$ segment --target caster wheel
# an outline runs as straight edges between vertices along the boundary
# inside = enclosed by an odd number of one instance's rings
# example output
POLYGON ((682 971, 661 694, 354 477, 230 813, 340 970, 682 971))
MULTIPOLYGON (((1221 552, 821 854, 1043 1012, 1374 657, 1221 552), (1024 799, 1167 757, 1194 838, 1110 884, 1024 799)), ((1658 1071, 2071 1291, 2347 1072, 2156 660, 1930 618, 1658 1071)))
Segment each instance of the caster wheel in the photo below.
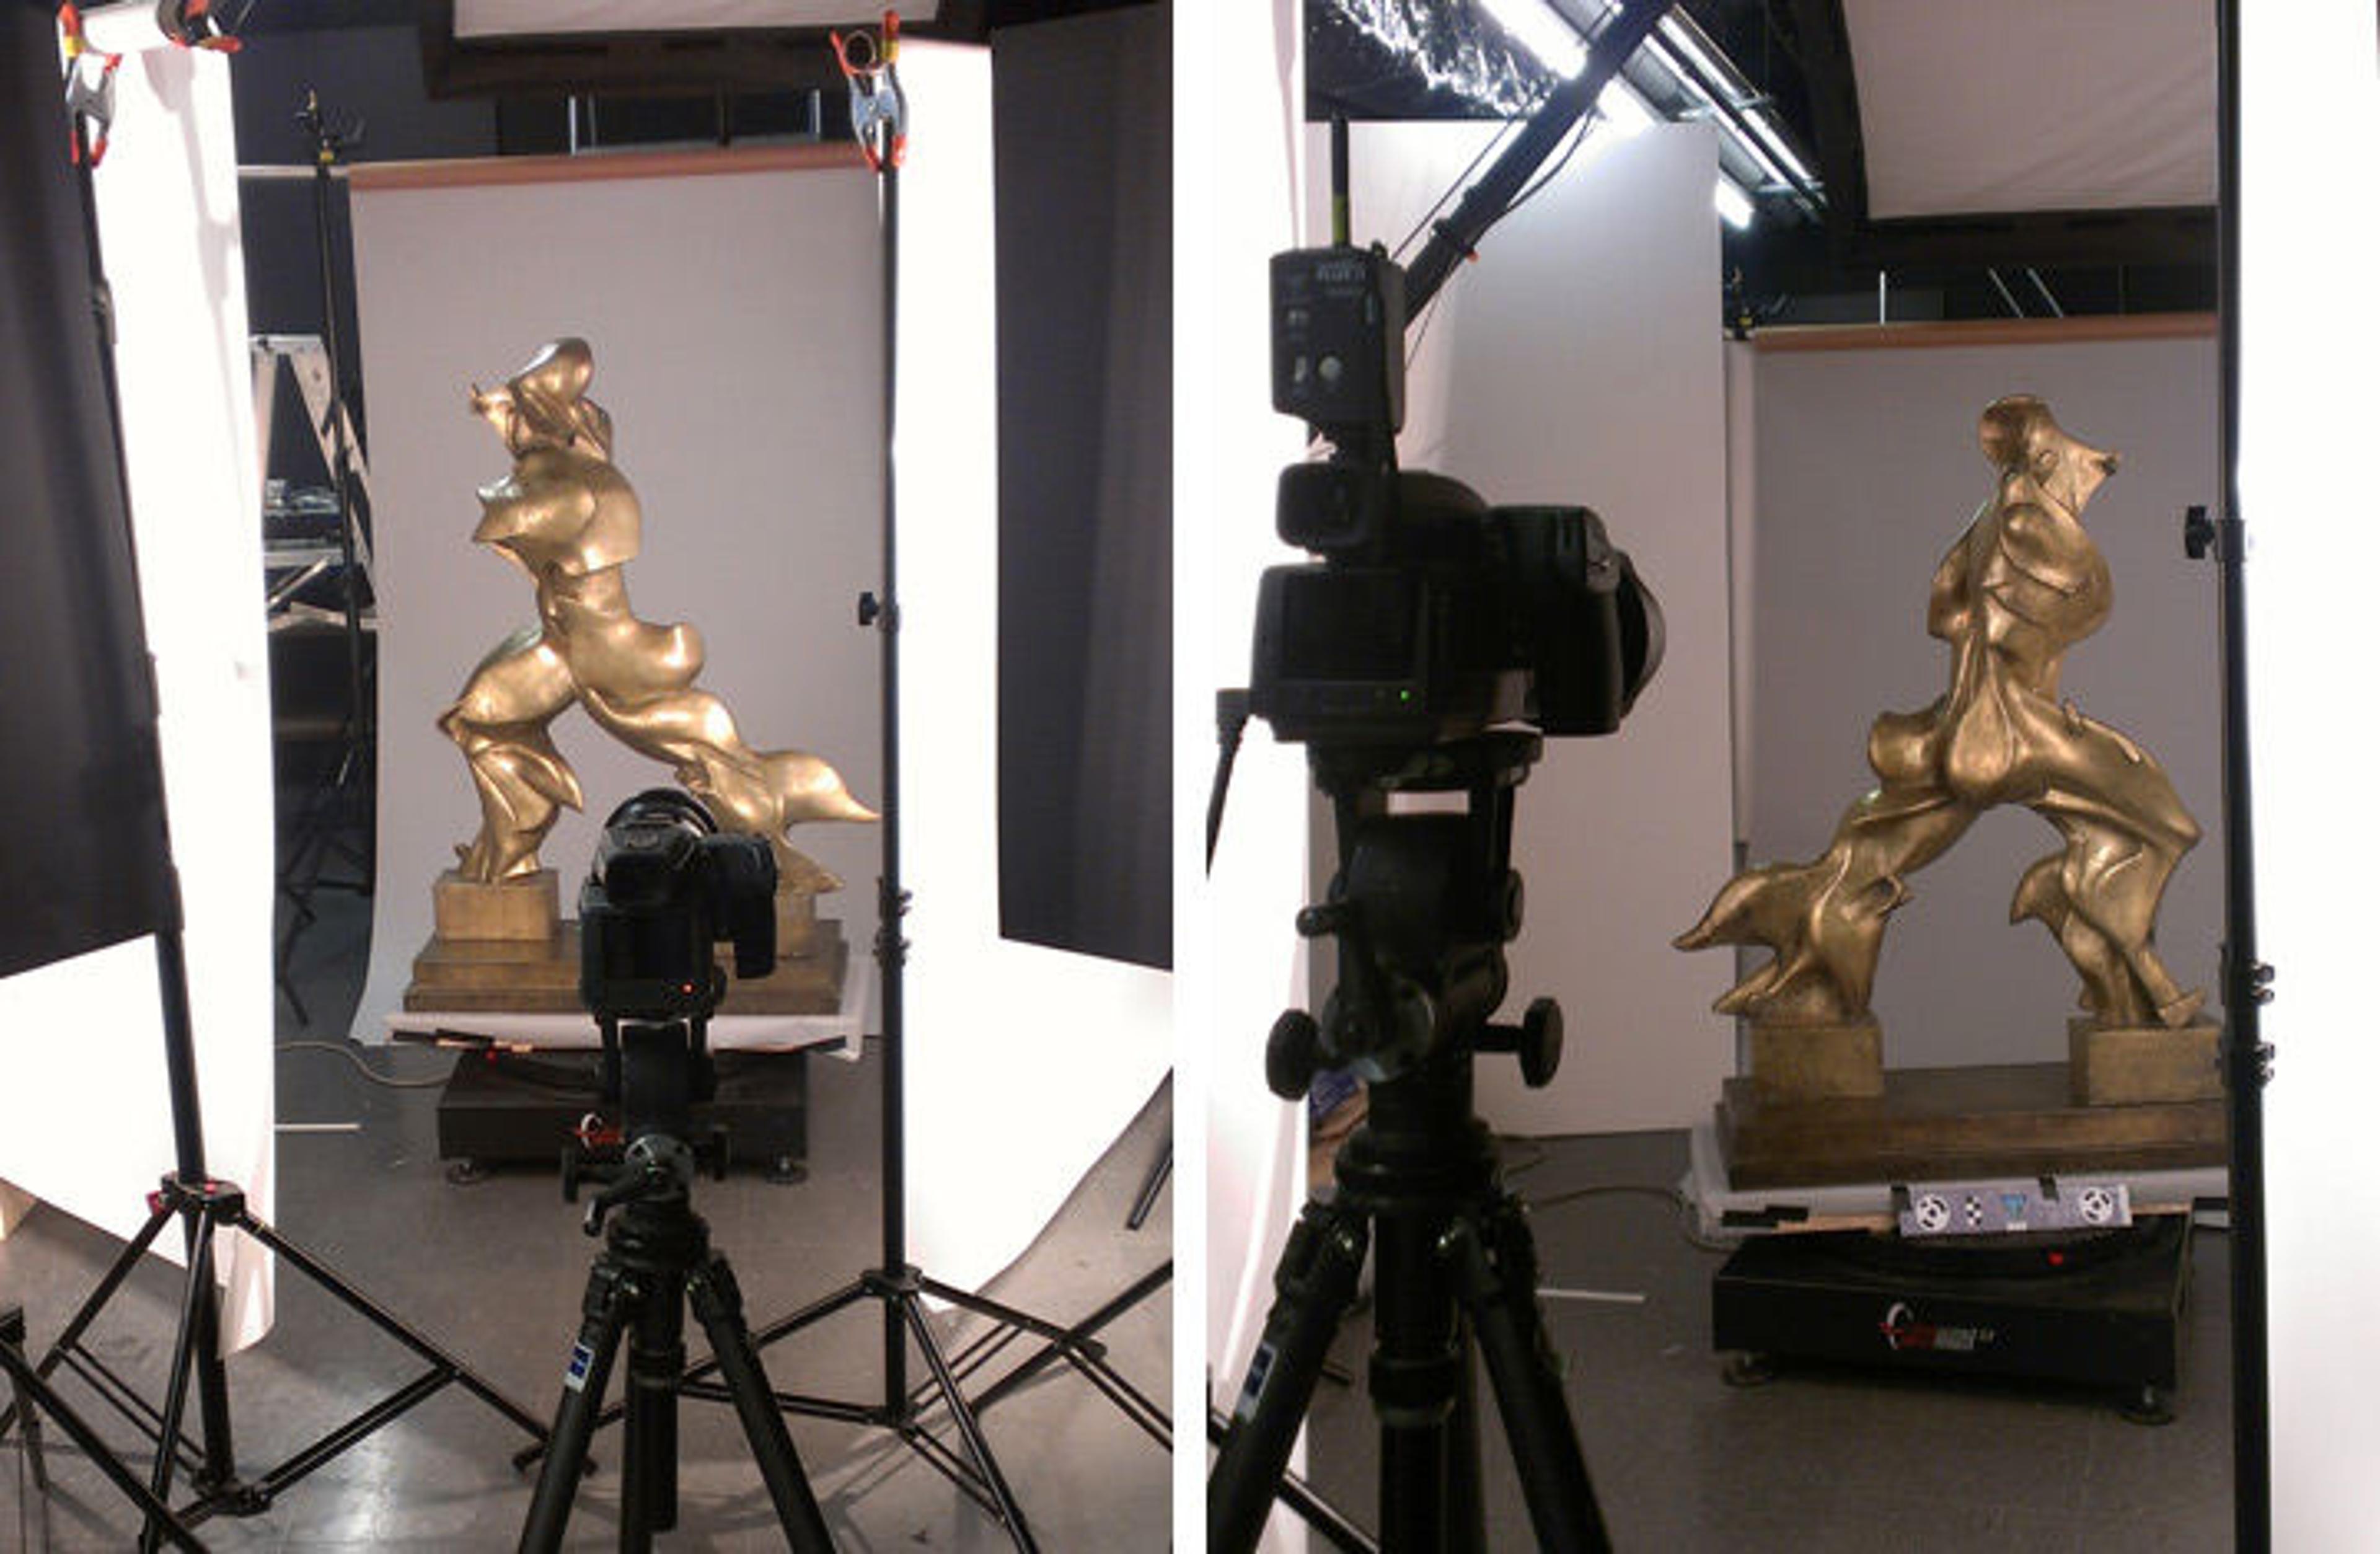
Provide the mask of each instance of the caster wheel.
POLYGON ((1738 1353, 1729 1356, 1722 1367, 1721 1378, 1724 1383, 1731 1388, 1747 1389, 1767 1385, 1777 1378, 1779 1370, 1774 1361, 1767 1355, 1750 1353, 1738 1353))
POLYGON ((772 1159, 767 1170, 766 1178, 771 1184, 783 1185, 797 1184, 807 1180, 807 1169, 799 1159, 791 1156, 779 1156, 772 1159))
POLYGON ((455 1186, 474 1186, 488 1180, 493 1174, 491 1167, 477 1159, 468 1158, 451 1162, 445 1167, 444 1175, 447 1184, 455 1186))
POLYGON ((2172 1424, 2177 1416, 2168 1390, 2152 1385, 2144 1385, 2139 1389, 2120 1409, 2121 1415, 2128 1423, 2147 1427, 2162 1427, 2172 1424))

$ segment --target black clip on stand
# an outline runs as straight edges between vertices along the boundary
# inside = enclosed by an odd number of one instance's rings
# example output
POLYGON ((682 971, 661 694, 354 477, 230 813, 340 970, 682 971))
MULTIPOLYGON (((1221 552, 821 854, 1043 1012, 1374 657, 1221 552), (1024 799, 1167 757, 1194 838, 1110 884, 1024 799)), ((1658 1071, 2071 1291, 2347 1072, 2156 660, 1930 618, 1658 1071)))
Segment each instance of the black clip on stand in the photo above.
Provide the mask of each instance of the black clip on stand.
MULTIPOLYGON (((654 1533, 674 1528, 677 1516, 676 1408, 686 1361, 683 1319, 688 1304, 700 1322, 787 1539, 795 1554, 833 1554, 834 1547, 753 1343, 737 1283, 724 1257, 710 1249, 706 1221, 690 1206, 698 1152, 690 1143, 692 1106, 711 1089, 701 1018, 669 1023, 605 1022, 606 1070, 622 1108, 627 1150, 587 1210, 583 1228, 606 1242, 590 1272, 583 1303, 584 1319, 565 1368, 563 1394, 519 1547, 524 1553, 558 1551, 623 1335, 629 1345, 619 1546, 624 1550, 650 1550, 654 1533)), ((724 1172, 723 1139, 713 1138, 710 1162, 715 1174, 724 1172)), ((565 1173, 565 1195, 576 1200, 576 1171, 565 1173)))
POLYGON ((1342 981, 1320 1023, 1301 1010, 1283 1014, 1268 1047, 1268 1085, 1285 1099, 1302 1099, 1318 1066, 1367 1057, 1369 1114, 1339 1154, 1336 1197, 1307 1204, 1275 1269, 1276 1296, 1208 1484, 1209 1550, 1253 1550, 1283 1485, 1288 1457, 1372 1239, 1378 1237, 1377 1327, 1368 1382, 1380 1425, 1379 1548, 1417 1554, 1486 1549, 1473 1352, 1485 1361, 1540 1547, 1562 1554, 1600 1554, 1609 1546, 1536 1303, 1536 1257, 1519 1203, 1500 1187, 1490 1135, 1473 1112, 1473 1054, 1514 1051, 1531 1086, 1546 1084, 1559 1062, 1562 1024, 1551 999, 1536 1000, 1519 1027, 1488 1023, 1509 987, 1503 947, 1520 929, 1522 889, 1509 863, 1515 791, 1542 749, 1536 735, 1498 732, 1418 752, 1313 747, 1314 778, 1335 804, 1341 868, 1327 904, 1300 912, 1299 933, 1339 941, 1342 981), (1390 791, 1466 792, 1469 813, 1390 813, 1390 791))

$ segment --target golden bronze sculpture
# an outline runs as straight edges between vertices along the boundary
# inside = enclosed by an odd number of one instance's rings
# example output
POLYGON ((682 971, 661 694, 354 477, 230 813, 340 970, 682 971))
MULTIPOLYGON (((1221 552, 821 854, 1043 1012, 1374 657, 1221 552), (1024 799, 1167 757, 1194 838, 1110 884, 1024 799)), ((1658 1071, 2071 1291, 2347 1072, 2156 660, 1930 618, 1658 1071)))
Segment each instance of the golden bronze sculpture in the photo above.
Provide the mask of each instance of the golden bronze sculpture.
POLYGON ((1952 650, 1949 691, 1923 710, 1878 716, 1866 752, 1879 785, 1850 806, 1828 849, 1814 861, 1752 868, 1726 883, 1700 921, 1674 942, 1689 951, 1722 942, 1767 944, 1775 956, 1738 982, 1714 1007, 1752 1020, 1755 1055, 1789 1049, 1798 1033, 1864 1029, 1875 1042, 1869 1002, 1887 917, 1910 897, 1905 877, 1944 854, 1986 808, 2020 804, 2041 815, 2060 834, 2062 848, 2026 868, 2015 889, 2010 919, 2042 921, 2079 973, 2085 1019, 2075 1022, 2079 1073, 2086 1029, 2135 1034, 2191 1029, 2204 993, 2180 988, 2154 948, 2155 917, 2174 868, 2201 834, 2157 762, 2124 735, 2059 698, 2062 656, 2108 618, 2109 568, 2080 521, 2082 509, 2119 460, 2066 434, 2039 398, 2019 395, 1996 401, 1981 417, 1981 448, 1998 474, 1996 491, 1942 561, 1933 578, 1925 628, 1952 650))
POLYGON ((639 549, 641 513, 634 489, 612 461, 613 429, 607 413, 586 395, 593 366, 587 342, 567 337, 546 345, 501 388, 471 391, 470 407, 493 427, 515 463, 507 476, 478 491, 482 515, 472 537, 519 566, 535 581, 539 621, 504 639, 476 668, 456 701, 437 721, 466 756, 481 807, 481 827, 469 844, 458 846, 460 881, 481 886, 528 879, 539 872, 539 847, 564 807, 583 807, 579 783, 551 740, 550 722, 575 701, 602 728, 639 753, 670 766, 677 781, 705 803, 722 829, 766 837, 778 859, 781 891, 811 894, 838 888, 841 881, 788 845, 785 830, 800 820, 874 820, 825 760, 796 750, 757 751, 747 746, 724 703, 695 686, 705 662, 701 636, 689 625, 653 625, 632 613, 624 572, 639 549))

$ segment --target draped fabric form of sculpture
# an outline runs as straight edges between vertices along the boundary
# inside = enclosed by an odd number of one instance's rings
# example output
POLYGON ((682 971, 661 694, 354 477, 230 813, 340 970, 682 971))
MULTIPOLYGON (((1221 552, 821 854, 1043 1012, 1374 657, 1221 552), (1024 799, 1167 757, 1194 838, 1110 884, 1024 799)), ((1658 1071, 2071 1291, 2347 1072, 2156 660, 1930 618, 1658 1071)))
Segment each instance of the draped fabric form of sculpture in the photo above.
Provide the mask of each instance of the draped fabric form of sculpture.
POLYGON ((588 343, 567 337, 550 343, 501 388, 472 391, 471 408, 493 427, 514 462, 511 473, 478 492, 482 515, 472 537, 519 566, 535 581, 539 621, 503 640, 476 668, 456 701, 437 721, 464 754, 480 801, 481 826, 472 842, 458 847, 460 880, 481 886, 525 879, 539 871, 539 848, 563 807, 584 807, 579 783, 551 740, 551 721, 575 701, 604 730, 641 754, 670 766, 677 781, 705 803, 723 829, 766 837, 777 857, 782 889, 813 895, 841 883, 786 843, 786 828, 799 820, 874 820, 825 760, 795 750, 757 751, 747 746, 724 703, 695 686, 704 664, 703 641, 692 625, 647 624, 632 613, 624 566, 638 553, 642 516, 634 489, 613 463, 611 419, 586 393, 593 370, 588 343))
POLYGON ((2108 565, 2079 521, 2083 508, 2119 460, 2066 434, 2037 397, 1997 400, 1981 417, 1981 445, 1997 474, 1997 488, 1934 575, 1925 626, 1952 650, 1949 690, 1923 710, 1878 716, 1866 752, 1879 785, 1850 806, 1828 849, 1814 861, 1754 867, 1727 882, 1699 922, 1675 941, 1683 950, 1726 942, 1767 944, 1776 953, 1717 1002, 1718 1011, 1749 1016, 1756 1037, 1865 1022, 1887 917, 1910 896, 1906 877, 1945 853, 1986 808, 2021 804, 2045 818, 2063 844, 2022 872, 2014 892, 2010 920, 2040 920, 2078 971, 2088 1024, 2105 1031, 2188 1028, 2204 995, 2180 988, 2154 948, 2155 915, 2173 868, 2201 835, 2159 764, 2125 735, 2059 698, 2061 658, 2108 618, 2111 590, 2108 565))

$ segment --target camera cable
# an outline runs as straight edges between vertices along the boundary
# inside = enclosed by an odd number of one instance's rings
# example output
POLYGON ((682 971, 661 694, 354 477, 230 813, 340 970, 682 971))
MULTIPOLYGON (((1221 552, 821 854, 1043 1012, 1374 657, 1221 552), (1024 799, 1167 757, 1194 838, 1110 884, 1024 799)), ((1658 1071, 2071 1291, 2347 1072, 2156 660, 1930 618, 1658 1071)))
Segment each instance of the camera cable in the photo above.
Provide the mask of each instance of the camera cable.
POLYGON ((1216 700, 1218 756, 1207 812, 1205 858, 1208 872, 1211 871, 1222 823, 1228 790, 1236 758, 1250 714, 1250 693, 1245 687, 1219 690, 1216 700))

